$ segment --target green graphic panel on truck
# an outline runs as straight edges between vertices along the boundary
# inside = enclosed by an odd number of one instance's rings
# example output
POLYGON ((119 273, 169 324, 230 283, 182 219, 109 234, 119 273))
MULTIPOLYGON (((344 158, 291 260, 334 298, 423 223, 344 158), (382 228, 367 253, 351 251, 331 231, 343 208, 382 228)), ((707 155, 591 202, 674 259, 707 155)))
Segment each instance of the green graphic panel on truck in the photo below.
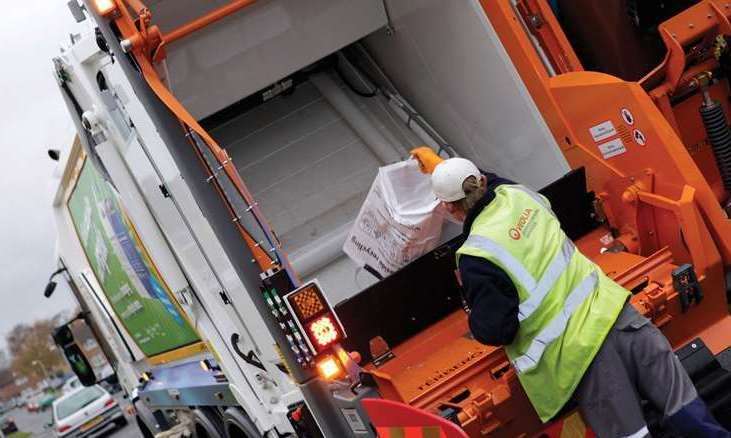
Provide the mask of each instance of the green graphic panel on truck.
POLYGON ((170 299, 169 290, 156 269, 123 208, 117 193, 96 170, 88 159, 84 164, 76 185, 68 202, 69 210, 80 240, 92 268, 116 314, 144 354, 149 357, 197 342, 199 338, 170 299))

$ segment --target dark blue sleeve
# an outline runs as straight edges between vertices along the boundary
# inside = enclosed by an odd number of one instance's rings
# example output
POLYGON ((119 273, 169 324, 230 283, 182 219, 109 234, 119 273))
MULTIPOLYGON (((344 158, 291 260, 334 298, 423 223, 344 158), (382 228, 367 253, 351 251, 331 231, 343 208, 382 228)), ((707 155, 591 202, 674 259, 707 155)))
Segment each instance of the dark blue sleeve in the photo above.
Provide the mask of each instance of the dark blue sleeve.
POLYGON ((516 183, 513 181, 502 177, 496 174, 480 170, 481 173, 487 177, 487 181, 488 189, 492 189, 494 190, 497 186, 505 184, 511 185, 516 183))
POLYGON ((489 345, 500 346, 512 343, 519 328, 518 313, 519 300, 517 289, 505 271, 494 264, 482 258, 469 256, 460 256, 459 268, 466 301, 471 310, 469 317, 469 327, 474 337, 478 342, 489 345))

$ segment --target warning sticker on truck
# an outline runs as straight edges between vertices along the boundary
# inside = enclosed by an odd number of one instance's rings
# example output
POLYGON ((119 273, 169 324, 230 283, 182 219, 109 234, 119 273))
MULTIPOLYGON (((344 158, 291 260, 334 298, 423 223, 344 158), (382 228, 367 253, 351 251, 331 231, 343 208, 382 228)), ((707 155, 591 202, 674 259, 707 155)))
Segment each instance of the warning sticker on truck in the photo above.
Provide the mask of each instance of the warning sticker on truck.
POLYGON ((367 433, 368 430, 362 419, 358 413, 356 409, 348 408, 341 408, 341 411, 353 432, 357 434, 367 433))
POLYGON ((611 158, 622 154, 627 152, 624 144, 620 138, 598 145, 604 159, 611 158))
POLYGON ((643 132, 638 129, 634 129, 633 134, 634 141, 639 145, 641 146, 645 146, 647 142, 646 136, 645 136, 643 132))
POLYGON ((628 125, 634 125, 634 117, 630 110, 626 108, 622 108, 620 112, 620 114, 624 122, 628 125))
POLYGON ((590 128, 590 132, 594 141, 597 142, 607 139, 617 134, 617 131, 614 126, 612 122, 608 120, 594 126, 590 128))

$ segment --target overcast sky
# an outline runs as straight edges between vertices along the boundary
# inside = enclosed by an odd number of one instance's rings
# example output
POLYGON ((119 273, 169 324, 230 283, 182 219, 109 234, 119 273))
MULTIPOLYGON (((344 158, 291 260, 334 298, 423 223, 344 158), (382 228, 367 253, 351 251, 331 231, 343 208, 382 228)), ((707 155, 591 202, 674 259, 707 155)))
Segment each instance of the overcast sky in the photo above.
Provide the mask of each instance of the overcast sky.
POLYGON ((9 2, 0 16, 0 147, 0 199, 2 207, 2 225, 0 231, 0 348, 5 347, 5 334, 17 323, 28 322, 74 308, 75 302, 64 281, 60 279, 59 286, 51 299, 45 299, 42 294, 49 275, 56 267, 54 253, 55 231, 52 219, 51 206, 59 172, 55 163, 49 159, 46 151, 50 148, 67 149, 73 138, 74 129, 54 80, 51 60, 59 51, 61 44, 69 41, 69 33, 75 31, 76 25, 68 12, 65 0, 25 0, 20 2, 9 2))

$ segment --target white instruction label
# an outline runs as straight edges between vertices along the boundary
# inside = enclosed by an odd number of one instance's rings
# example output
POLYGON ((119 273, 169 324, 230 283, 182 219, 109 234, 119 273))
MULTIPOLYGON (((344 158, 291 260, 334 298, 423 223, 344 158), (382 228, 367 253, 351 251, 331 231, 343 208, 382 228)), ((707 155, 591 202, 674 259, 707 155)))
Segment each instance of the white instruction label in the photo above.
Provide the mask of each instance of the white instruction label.
POLYGON ((609 138, 617 134, 617 132, 612 122, 609 120, 594 126, 590 128, 590 132, 595 142, 598 142, 609 138))
POLYGON ((622 140, 620 138, 598 145, 604 159, 606 159, 620 155, 627 151, 622 140))
POLYGON ((363 433, 367 433, 368 431, 362 419, 358 413, 356 409, 346 408, 341 408, 341 411, 353 432, 357 434, 363 433))

